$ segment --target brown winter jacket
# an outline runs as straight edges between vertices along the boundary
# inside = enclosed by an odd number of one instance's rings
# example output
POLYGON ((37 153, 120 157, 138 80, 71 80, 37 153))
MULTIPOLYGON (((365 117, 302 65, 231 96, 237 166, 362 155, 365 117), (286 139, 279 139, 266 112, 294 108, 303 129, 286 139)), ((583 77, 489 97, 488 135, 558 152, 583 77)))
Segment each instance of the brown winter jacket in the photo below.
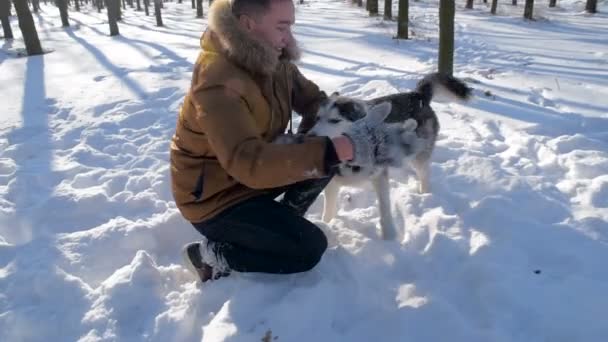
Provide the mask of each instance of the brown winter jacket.
POLYGON ((313 83, 307 80, 290 61, 296 54, 295 42, 286 49, 280 61, 273 61, 271 51, 239 29, 232 14, 228 0, 215 0, 210 11, 209 28, 201 40, 201 51, 194 67, 191 86, 179 114, 170 152, 171 164, 172 191, 178 208, 186 219, 192 222, 200 222, 210 218, 230 206, 243 200, 295 182, 322 176, 327 173, 325 159, 328 154, 336 155, 330 140, 324 137, 311 137, 298 144, 279 145, 271 142, 279 135, 285 132, 291 116, 292 109, 303 116, 303 126, 313 125, 319 103, 326 95, 313 83))

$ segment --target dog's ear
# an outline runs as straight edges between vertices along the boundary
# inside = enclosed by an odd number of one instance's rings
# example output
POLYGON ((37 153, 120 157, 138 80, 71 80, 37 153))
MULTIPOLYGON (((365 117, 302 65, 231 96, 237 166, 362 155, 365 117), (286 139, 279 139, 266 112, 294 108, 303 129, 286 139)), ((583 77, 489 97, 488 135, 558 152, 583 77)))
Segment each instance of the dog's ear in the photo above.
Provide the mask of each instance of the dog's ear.
POLYGON ((390 102, 383 102, 372 106, 369 110, 368 114, 366 117, 367 120, 374 122, 383 122, 389 114, 391 112, 392 106, 390 102))

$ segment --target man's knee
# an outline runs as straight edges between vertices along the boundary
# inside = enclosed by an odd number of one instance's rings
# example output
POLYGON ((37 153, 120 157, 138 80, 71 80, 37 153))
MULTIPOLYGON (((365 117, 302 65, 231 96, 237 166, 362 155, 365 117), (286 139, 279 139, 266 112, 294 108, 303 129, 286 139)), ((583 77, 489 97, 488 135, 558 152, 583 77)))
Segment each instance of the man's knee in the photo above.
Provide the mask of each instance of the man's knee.
POLYGON ((303 271, 307 271, 313 268, 318 264, 327 248, 328 244, 327 238, 321 230, 317 228, 311 235, 313 236, 308 240, 308 245, 302 249, 306 252, 303 256, 303 271))

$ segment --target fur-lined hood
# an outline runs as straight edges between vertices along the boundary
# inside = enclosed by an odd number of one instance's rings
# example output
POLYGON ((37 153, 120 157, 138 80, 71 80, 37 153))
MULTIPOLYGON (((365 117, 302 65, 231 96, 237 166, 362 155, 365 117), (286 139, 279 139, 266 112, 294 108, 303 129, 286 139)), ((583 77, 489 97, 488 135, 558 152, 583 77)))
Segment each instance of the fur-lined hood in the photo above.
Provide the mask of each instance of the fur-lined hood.
MULTIPOLYGON (((274 58, 275 54, 272 47, 256 39, 240 28, 237 18, 232 14, 232 4, 231 0, 214 0, 209 11, 209 28, 217 37, 222 48, 228 59, 255 74, 271 75, 277 67, 278 61, 274 58)), ((287 46, 279 59, 284 60, 293 61, 299 59, 300 53, 294 38, 287 46)))

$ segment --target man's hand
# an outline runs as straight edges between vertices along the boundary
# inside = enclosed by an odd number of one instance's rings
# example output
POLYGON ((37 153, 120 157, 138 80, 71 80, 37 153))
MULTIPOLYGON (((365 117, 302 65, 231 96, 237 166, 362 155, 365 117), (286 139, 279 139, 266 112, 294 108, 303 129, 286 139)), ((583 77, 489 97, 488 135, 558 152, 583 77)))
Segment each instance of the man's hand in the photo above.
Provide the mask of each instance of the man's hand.
POLYGON ((368 114, 362 119, 355 122, 344 135, 350 139, 353 149, 353 156, 351 163, 361 166, 382 165, 394 164, 398 158, 394 146, 395 144, 394 129, 391 125, 383 123, 385 119, 391 111, 391 104, 387 102, 383 102, 369 109, 368 114))

